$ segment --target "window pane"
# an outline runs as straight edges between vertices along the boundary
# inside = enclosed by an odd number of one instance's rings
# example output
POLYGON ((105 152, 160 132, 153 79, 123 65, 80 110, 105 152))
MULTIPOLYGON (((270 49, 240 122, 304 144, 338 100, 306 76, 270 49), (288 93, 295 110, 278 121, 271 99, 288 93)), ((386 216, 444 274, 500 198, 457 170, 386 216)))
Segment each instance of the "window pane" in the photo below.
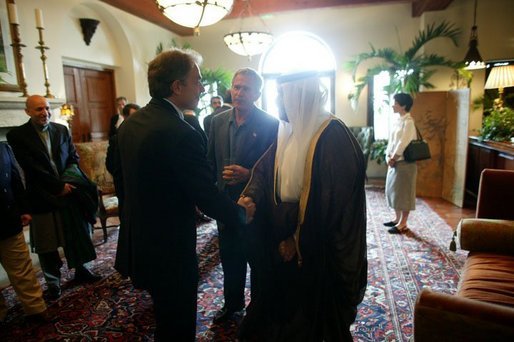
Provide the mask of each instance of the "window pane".
POLYGON ((391 105, 392 105, 392 95, 391 97, 384 91, 384 87, 389 84, 389 72, 384 71, 374 77, 373 84, 374 85, 373 90, 374 95, 373 102, 374 111, 373 112, 373 121, 375 140, 383 139, 388 139, 390 130, 394 121, 394 117, 391 105))
POLYGON ((333 105, 335 94, 335 74, 336 66, 335 59, 331 50, 320 38, 307 32, 290 32, 276 39, 272 46, 262 58, 260 67, 264 80, 264 84, 262 100, 263 108, 269 113, 278 117, 278 109, 276 105, 276 98, 277 92, 275 79, 279 75, 284 73, 314 70, 321 72, 324 76, 321 79, 328 92, 326 108, 329 111, 334 111, 333 105))

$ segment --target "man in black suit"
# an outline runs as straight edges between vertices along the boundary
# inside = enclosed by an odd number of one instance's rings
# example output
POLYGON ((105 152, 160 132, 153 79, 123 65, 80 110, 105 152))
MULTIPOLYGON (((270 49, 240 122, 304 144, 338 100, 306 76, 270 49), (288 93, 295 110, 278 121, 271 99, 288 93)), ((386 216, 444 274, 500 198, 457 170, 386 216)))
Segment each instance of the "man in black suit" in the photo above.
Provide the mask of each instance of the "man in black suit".
POLYGON ((51 112, 47 99, 38 95, 32 95, 27 98, 25 111, 30 117, 28 122, 8 132, 7 139, 13 150, 16 158, 25 172, 28 196, 31 208, 32 219, 30 232, 32 248, 38 255, 41 266, 48 288, 48 294, 51 299, 57 299, 60 295, 60 269, 62 262, 57 247, 63 247, 69 268, 75 268, 75 280, 88 282, 99 280, 99 276, 93 275, 83 264, 95 259, 96 255, 91 239, 91 224, 83 214, 83 210, 74 205, 76 187, 68 179, 69 172, 75 172, 78 168, 78 157, 67 128, 60 124, 50 122, 51 112))
MULTIPOLYGON (((216 174, 218 188, 234 200, 238 199, 250 177, 250 171, 258 159, 276 139, 278 127, 278 120, 265 112, 257 108, 254 103, 259 99, 263 82, 261 76, 254 70, 250 68, 238 69, 233 77, 231 91, 233 109, 214 116, 212 120, 209 141, 208 158, 211 163, 216 174)), ((213 319, 216 324, 231 318, 234 313, 242 310, 245 306, 244 292, 248 258, 252 267, 253 261, 248 252, 251 248, 247 243, 256 238, 243 237, 240 231, 222 223, 218 223, 220 251, 220 256, 224 274, 224 293, 225 301, 224 306, 213 319)), ((258 282, 252 269, 252 298, 256 295, 258 282)), ((247 234, 253 229, 245 229, 247 234)))
MULTIPOLYGON (((118 140, 125 198, 115 268, 123 275, 130 276, 135 287, 148 290, 153 300, 156 323, 155 339, 163 341, 195 341, 198 273, 196 243, 195 206, 211 217, 230 223, 233 228, 245 221, 245 211, 216 189, 200 133, 183 120, 183 110, 197 107, 200 95, 204 90, 198 65, 201 57, 193 52, 174 49, 162 53, 149 63, 148 79, 151 101, 127 120, 119 129, 118 140)), ((253 208, 248 208, 247 213, 251 214, 253 208)))
POLYGON ((126 105, 127 105, 127 101, 126 97, 122 96, 121 96, 117 98, 116 98, 115 102, 116 106, 116 112, 111 118, 110 123, 109 134, 109 138, 110 138, 116 134, 119 127, 124 120, 125 118, 123 114, 123 110, 126 105))

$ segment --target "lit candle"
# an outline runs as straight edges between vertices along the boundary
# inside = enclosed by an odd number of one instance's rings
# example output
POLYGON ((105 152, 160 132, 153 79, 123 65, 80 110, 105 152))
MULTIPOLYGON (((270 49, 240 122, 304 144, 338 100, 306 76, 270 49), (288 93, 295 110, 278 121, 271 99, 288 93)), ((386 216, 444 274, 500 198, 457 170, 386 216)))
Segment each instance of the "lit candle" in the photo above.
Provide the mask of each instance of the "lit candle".
POLYGON ((18 16, 17 11, 16 5, 13 3, 8 3, 8 8, 9 22, 12 24, 19 24, 18 16))
POLYGON ((42 11, 41 9, 35 9, 36 27, 39 28, 44 28, 44 25, 42 11))

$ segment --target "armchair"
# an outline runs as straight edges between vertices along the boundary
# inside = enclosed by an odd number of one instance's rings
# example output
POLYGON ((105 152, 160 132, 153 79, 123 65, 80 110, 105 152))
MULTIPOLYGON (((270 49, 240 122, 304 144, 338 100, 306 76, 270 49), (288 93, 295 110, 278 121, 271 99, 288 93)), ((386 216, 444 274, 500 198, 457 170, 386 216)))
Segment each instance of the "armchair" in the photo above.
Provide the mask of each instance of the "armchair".
POLYGON ((514 340, 514 171, 486 169, 482 172, 479 189, 476 218, 461 220, 457 228, 457 236, 462 249, 469 251, 461 276, 456 295, 436 293, 424 288, 420 293, 415 306, 414 335, 416 341, 476 341, 499 340, 514 340))
POLYGON ((99 192, 99 205, 98 216, 100 220, 101 227, 94 229, 103 229, 104 242, 107 241, 107 228, 118 226, 116 225, 107 226, 107 219, 110 217, 115 217, 119 215, 118 206, 118 199, 115 193, 113 178, 107 170, 105 165, 106 153, 107 153, 108 141, 93 142, 76 143, 75 146, 80 158, 79 164, 81 168, 88 177, 97 184, 99 192))
POLYGON ((364 157, 366 164, 366 168, 368 162, 371 149, 371 146, 373 142, 373 127, 369 126, 363 127, 359 127, 353 126, 355 127, 348 127, 359 143, 362 149, 364 157))

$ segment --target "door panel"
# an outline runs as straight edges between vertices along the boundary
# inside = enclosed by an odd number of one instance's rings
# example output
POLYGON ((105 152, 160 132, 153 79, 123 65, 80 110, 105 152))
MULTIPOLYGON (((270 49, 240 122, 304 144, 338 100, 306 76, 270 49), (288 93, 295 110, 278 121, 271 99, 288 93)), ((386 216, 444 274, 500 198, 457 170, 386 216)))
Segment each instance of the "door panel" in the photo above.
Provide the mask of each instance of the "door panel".
POLYGON ((66 94, 67 101, 75 107, 75 115, 72 121, 72 134, 74 142, 95 141, 108 139, 109 126, 111 115, 115 112, 114 103, 114 76, 112 70, 95 70, 68 66, 64 66, 66 94))

